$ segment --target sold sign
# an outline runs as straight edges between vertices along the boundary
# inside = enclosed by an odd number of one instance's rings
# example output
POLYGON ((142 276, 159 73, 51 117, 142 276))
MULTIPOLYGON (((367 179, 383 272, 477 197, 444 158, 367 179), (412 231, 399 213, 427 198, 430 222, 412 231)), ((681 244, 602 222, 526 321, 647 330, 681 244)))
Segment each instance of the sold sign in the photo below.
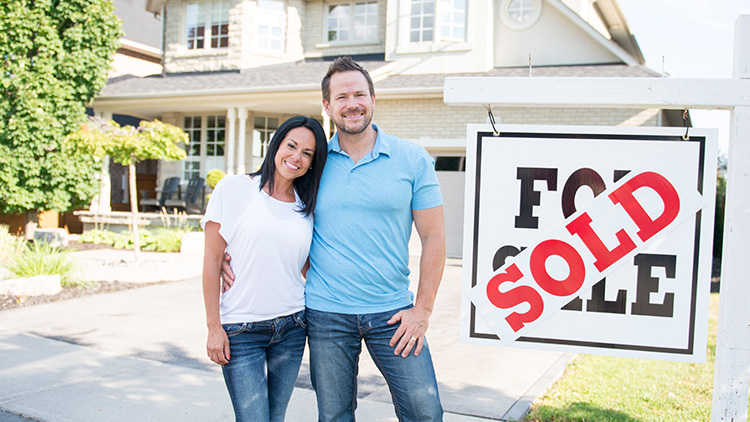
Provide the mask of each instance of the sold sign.
MULTIPOLYGON (((696 180, 683 170, 688 156, 703 157, 696 146, 685 143, 689 153, 676 156, 671 148, 677 144, 639 142, 645 154, 632 154, 638 161, 621 165, 617 148, 626 148, 614 141, 556 140, 546 149, 526 139, 506 140, 489 137, 486 142, 512 142, 511 152, 527 146, 533 155, 519 154, 521 162, 510 168, 504 158, 480 157, 477 162, 486 173, 467 182, 467 189, 474 189, 474 195, 467 195, 467 205, 485 204, 481 210, 477 207, 472 217, 480 223, 465 240, 464 261, 468 255, 479 269, 491 255, 477 246, 491 242, 495 245, 510 241, 508 235, 488 240, 489 234, 502 232, 503 225, 514 225, 515 233, 526 233, 516 254, 505 257, 505 261, 492 272, 474 271, 472 287, 465 292, 476 312, 502 345, 510 345, 520 337, 538 334, 537 328, 549 317, 554 320, 580 296, 586 296, 597 284, 605 304, 603 281, 613 273, 631 275, 633 264, 645 266, 647 273, 637 275, 646 281, 641 285, 624 286, 619 292, 633 298, 629 309, 618 316, 606 315, 598 320, 622 318, 643 320, 656 315, 663 320, 684 318, 672 310, 662 311, 654 303, 658 288, 646 285, 657 274, 644 263, 657 261, 684 265, 696 255, 684 256, 645 253, 663 246, 665 235, 684 224, 680 233, 693 230, 696 213, 713 202, 713 195, 705 199, 696 187, 696 180), (594 174, 593 180, 598 181, 597 163, 604 174, 612 168, 626 168, 617 180, 605 189, 602 181, 587 183, 594 193, 592 198, 565 199, 572 189, 574 197, 578 185, 570 181, 580 174, 594 174), (555 197, 557 169, 577 160, 588 166, 573 170, 560 195, 555 197), (539 212, 545 229, 537 230, 533 209, 547 210, 554 198, 563 197, 556 222, 551 222, 553 212, 539 212), (521 194, 514 207, 507 190, 487 185, 502 178, 508 180, 507 185, 521 194), (599 163, 585 156, 592 150, 608 151, 615 154, 599 163), (555 148, 565 149, 566 142, 571 146, 568 157, 558 151, 547 152, 555 148), (481 194, 475 189, 480 179, 483 183, 481 194)), ((685 286, 677 286, 670 292, 661 293, 662 306, 686 303, 685 286)), ((579 319, 575 324, 581 329, 591 330, 596 324, 581 324, 579 319)), ((597 309, 594 297, 589 297, 590 311, 597 309)), ((467 180, 478 169, 467 168, 467 180)))

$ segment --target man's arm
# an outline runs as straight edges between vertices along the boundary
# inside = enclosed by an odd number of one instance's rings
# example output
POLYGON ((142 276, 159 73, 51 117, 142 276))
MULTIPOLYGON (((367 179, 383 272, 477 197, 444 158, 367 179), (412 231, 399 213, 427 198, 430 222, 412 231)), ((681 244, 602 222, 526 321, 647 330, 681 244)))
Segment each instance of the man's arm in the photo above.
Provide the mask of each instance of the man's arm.
POLYGON ((443 205, 432 208, 412 211, 414 223, 421 241, 422 247, 419 268, 419 277, 416 301, 414 307, 408 310, 398 312, 387 322, 390 324, 401 323, 390 342, 390 346, 396 346, 394 354, 407 357, 413 348, 416 357, 421 352, 424 342, 424 335, 427 330, 434 303, 443 274, 445 263, 445 233, 443 211, 443 205))

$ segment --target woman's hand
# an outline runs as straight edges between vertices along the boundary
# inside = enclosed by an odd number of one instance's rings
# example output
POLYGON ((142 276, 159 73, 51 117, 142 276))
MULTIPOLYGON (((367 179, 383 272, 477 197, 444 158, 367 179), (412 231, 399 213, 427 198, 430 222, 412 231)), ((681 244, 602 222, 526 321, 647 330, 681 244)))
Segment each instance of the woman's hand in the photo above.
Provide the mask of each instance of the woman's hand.
POLYGON ((208 333, 207 346, 207 355, 212 361, 220 365, 224 365, 229 363, 230 357, 229 341, 225 331, 220 325, 219 327, 210 328, 208 333))

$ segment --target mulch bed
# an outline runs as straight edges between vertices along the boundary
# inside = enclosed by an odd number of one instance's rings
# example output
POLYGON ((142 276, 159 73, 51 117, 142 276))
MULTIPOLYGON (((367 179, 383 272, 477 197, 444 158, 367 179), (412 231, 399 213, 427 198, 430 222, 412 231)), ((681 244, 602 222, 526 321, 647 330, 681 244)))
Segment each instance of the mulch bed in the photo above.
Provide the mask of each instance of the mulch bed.
MULTIPOLYGON (((139 283, 115 281, 100 281, 91 283, 87 286, 71 287, 64 288, 61 292, 54 295, 22 296, 18 297, 13 295, 0 295, 0 311, 11 309, 31 306, 76 298, 79 297, 131 289, 166 283, 170 281, 161 281, 149 283, 139 283)), ((67 248, 73 250, 113 249, 111 245, 76 242, 70 241, 67 248)))

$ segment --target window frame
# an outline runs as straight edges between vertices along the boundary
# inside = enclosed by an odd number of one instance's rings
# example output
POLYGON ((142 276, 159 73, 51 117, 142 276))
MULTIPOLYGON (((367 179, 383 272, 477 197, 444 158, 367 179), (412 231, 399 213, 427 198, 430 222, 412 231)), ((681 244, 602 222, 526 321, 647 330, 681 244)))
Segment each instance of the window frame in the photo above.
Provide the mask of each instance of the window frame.
POLYGON ((256 10, 254 15, 252 47, 254 51, 276 55, 282 55, 286 53, 287 47, 287 41, 289 24, 288 5, 286 0, 269 0, 267 1, 277 2, 282 5, 282 12, 275 13, 271 10, 265 10, 261 9, 261 1, 256 2, 256 10), (273 25, 260 25, 270 20, 265 18, 275 16, 281 16, 281 35, 277 37, 272 36, 273 25), (270 41, 268 46, 260 46, 259 41, 263 38, 259 35, 261 26, 269 26, 269 35, 264 38, 270 41), (270 44, 276 39, 280 40, 281 44, 279 49, 270 48, 270 44))
POLYGON ((208 52, 224 51, 229 49, 230 40, 231 26, 229 17, 232 6, 231 0, 190 0, 184 4, 180 45, 182 50, 189 53, 198 54, 208 52), (191 37, 189 33, 192 22, 188 21, 191 18, 190 7, 194 5, 203 8, 203 13, 197 15, 196 24, 202 23, 203 34, 200 40, 204 45, 201 47, 191 47, 190 43, 192 39, 198 42, 198 36, 191 37), (214 24, 214 18, 217 14, 217 9, 221 13, 225 8, 226 14, 218 17, 226 19, 219 22, 219 27, 216 35, 213 34, 214 24), (222 46, 222 40, 226 40, 226 45, 222 46), (217 46, 213 46, 215 39, 217 46), (226 34, 223 30, 225 26, 226 34))
POLYGON ((399 29, 398 42, 396 48, 396 54, 414 54, 440 52, 455 51, 468 51, 472 49, 471 42, 473 35, 470 20, 472 18, 469 12, 474 6, 474 0, 465 0, 466 6, 464 13, 464 36, 463 40, 443 36, 441 24, 442 11, 445 6, 441 6, 442 0, 434 0, 435 7, 434 12, 433 39, 426 41, 411 41, 412 29, 411 23, 412 17, 412 0, 399 2, 400 6, 399 11, 399 29))
POLYGON ((226 158, 226 150, 228 123, 228 119, 226 114, 207 113, 192 113, 182 115, 182 128, 189 136, 190 144, 186 146, 187 155, 180 168, 180 177, 184 180, 189 180, 194 176, 204 177, 207 172, 207 159, 226 158), (194 136, 199 136, 198 154, 194 154, 195 149, 194 136), (209 145, 213 147, 214 153, 208 154, 209 145), (191 121, 191 127, 188 128, 187 121, 191 121), (223 120, 223 128, 218 122, 223 120), (221 154, 215 153, 221 148, 221 154), (210 124, 212 118, 214 123, 210 124), (196 126, 196 121, 200 124, 196 126))
MULTIPOLYGON (((378 0, 338 0, 336 1, 324 1, 322 12, 323 27, 322 42, 317 45, 316 48, 327 47, 332 47, 358 45, 368 45, 380 43, 380 24, 381 12, 378 0), (330 11, 331 7, 340 6, 348 6, 349 10, 348 23, 346 27, 351 35, 350 39, 341 41, 339 40, 329 40, 330 24, 330 11), (357 26, 355 23, 356 15, 356 4, 364 4, 368 6, 374 7, 375 13, 374 17, 373 32, 374 37, 357 40, 353 39, 357 26)), ((373 16, 367 14, 364 16, 373 16)))
POLYGON ((499 10, 500 18, 504 26, 515 31, 521 31, 533 27, 538 21, 542 12, 544 2, 541 0, 521 0, 531 3, 532 10, 527 19, 519 22, 510 15, 510 8, 515 0, 502 0, 499 10))

